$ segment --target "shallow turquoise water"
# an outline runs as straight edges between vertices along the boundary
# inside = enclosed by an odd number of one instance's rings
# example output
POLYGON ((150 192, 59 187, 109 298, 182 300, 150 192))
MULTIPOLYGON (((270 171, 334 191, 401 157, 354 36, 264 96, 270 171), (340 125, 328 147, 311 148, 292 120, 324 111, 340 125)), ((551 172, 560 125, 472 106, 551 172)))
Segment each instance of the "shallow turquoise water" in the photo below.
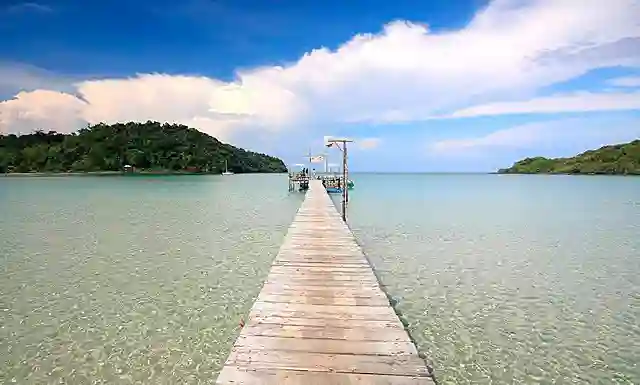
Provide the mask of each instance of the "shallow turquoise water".
POLYGON ((398 308, 411 323, 410 329, 420 348, 431 359, 441 384, 640 384, 640 221, 640 178, 604 177, 469 175, 368 175, 354 176, 357 185, 351 196, 349 210, 351 226, 379 273, 389 292, 399 300, 398 308))
POLYGON ((71 384, 129 384, 213 383, 235 337, 239 320, 247 312, 259 290, 302 197, 288 194, 286 176, 237 175, 232 177, 207 176, 151 177, 110 177, 0 178, 0 250, 2 273, 0 294, 0 383, 41 384, 65 382, 71 384))
MULTIPOLYGON (((212 383, 237 333, 237 322, 249 309, 303 195, 286 191, 286 175, 236 175, 231 176, 0 178, 0 379, 0 383, 140 384, 212 383)), ((349 216, 351 226, 407 320, 421 350, 429 356, 441 384, 640 384, 640 221, 640 178, 470 175, 353 175, 357 188, 352 191, 349 216)))

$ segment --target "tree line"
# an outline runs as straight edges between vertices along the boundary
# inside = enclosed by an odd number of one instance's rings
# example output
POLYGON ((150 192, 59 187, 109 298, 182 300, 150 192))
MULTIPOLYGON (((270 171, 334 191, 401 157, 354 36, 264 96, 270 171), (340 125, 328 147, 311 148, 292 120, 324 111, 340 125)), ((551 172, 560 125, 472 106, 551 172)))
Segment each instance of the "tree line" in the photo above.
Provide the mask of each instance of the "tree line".
POLYGON ((636 140, 629 143, 605 146, 596 150, 588 151, 573 157, 552 159, 540 157, 527 158, 515 163, 512 167, 499 170, 499 173, 518 173, 522 174, 541 173, 566 174, 600 174, 623 175, 640 175, 640 140, 636 140))
POLYGON ((63 134, 52 131, 46 132, 40 131, 25 135, 0 135, 0 173, 9 173, 50 172, 55 173, 70 172, 122 171, 127 164, 138 170, 166 172, 187 172, 220 173, 224 168, 227 160, 229 170, 238 173, 267 172, 286 172, 286 167, 283 161, 275 157, 238 148, 220 141, 198 130, 177 124, 169 124, 149 121, 145 123, 132 122, 109 125, 103 123, 87 127, 71 134, 63 134))

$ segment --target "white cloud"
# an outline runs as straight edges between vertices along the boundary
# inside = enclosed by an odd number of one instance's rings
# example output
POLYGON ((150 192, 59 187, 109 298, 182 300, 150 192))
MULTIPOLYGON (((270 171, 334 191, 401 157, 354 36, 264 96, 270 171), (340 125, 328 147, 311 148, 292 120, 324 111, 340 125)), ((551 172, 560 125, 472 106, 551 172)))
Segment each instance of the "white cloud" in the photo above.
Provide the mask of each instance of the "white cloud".
POLYGON ((502 150, 514 150, 533 149, 538 152, 543 152, 559 144, 563 145, 570 143, 586 149, 613 143, 630 141, 640 137, 640 118, 628 119, 598 120, 582 118, 575 118, 531 123, 517 126, 476 137, 443 140, 428 144, 428 151, 433 154, 457 156, 461 154, 469 154, 474 155, 491 153, 502 150))
POLYGON ((74 96, 69 94, 54 91, 42 90, 37 90, 30 92, 20 92, 13 99, 0 102, 0 133, 28 133, 40 129, 45 131, 54 130, 60 132, 72 132, 83 126, 83 122, 79 117, 86 104, 74 96))
MULTIPOLYGON (((381 33, 357 35, 334 51, 323 48, 311 51, 295 62, 281 67, 263 67, 239 72, 235 81, 229 82, 203 77, 152 74, 123 79, 90 80, 76 83, 74 93, 80 97, 66 109, 60 109, 50 118, 57 124, 63 121, 105 122, 150 119, 191 124, 204 131, 229 138, 244 130, 275 131, 282 129, 327 125, 331 123, 362 121, 377 122, 421 120, 478 105, 481 110, 500 102, 533 98, 541 88, 582 75, 592 69, 613 66, 640 66, 640 3, 636 0, 608 0, 605 8, 601 0, 495 0, 477 14, 462 30, 432 33, 425 25, 400 21, 387 24, 381 33)), ((25 126, 21 114, 4 114, 1 129, 12 132, 25 126)), ((604 95, 598 103, 609 109, 620 109, 620 104, 635 106, 633 102, 604 95)), ((40 111, 41 107, 23 95, 20 109, 40 111)), ((46 94, 51 99, 68 99, 69 94, 46 94)), ((548 112, 548 107, 536 111, 548 112)))
POLYGON ((598 93, 583 92, 577 93, 535 98, 525 101, 493 103, 471 107, 457 111, 447 117, 459 118, 460 117, 471 117, 493 115, 539 113, 580 112, 603 111, 612 111, 633 110, 640 109, 640 92, 620 93, 598 93))
POLYGON ((82 119, 91 122, 107 122, 129 120, 144 121, 148 120, 177 121, 186 117, 196 117, 208 111, 210 94, 223 83, 204 77, 173 76, 152 74, 150 75, 140 75, 134 78, 97 80, 81 82, 76 85, 79 95, 87 102, 87 106, 82 112, 82 119))
POLYGON ((369 150, 377 148, 381 143, 381 139, 379 138, 363 138, 355 141, 356 145, 359 149, 365 150, 369 150))
POLYGON ((262 110, 258 119, 243 108, 242 102, 226 99, 221 110, 215 96, 228 85, 217 80, 204 77, 182 76, 173 76, 158 74, 143 74, 132 78, 95 80, 79 82, 74 85, 77 96, 68 93, 45 90, 37 90, 29 92, 21 92, 13 99, 0 103, 0 130, 11 133, 23 133, 30 127, 36 128, 45 127, 63 132, 73 131, 89 123, 156 120, 183 124, 197 128, 222 140, 228 140, 233 133, 251 125, 274 129, 279 126, 268 123, 277 122, 282 113, 271 103, 274 108, 262 110))
POLYGON ((614 86, 621 87, 640 87, 640 76, 636 76, 638 77, 623 77, 612 79, 608 82, 610 84, 614 86))

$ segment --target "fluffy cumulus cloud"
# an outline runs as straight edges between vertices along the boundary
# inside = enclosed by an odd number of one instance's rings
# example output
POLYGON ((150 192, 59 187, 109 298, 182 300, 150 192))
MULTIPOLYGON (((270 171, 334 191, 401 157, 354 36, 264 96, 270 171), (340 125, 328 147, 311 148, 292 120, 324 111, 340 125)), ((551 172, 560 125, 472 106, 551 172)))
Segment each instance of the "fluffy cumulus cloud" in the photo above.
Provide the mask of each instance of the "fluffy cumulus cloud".
POLYGON ((540 154, 568 144, 572 147, 584 150, 617 142, 621 143, 633 140, 640 137, 640 118, 606 119, 570 118, 524 124, 474 137, 436 141, 429 144, 429 150, 432 154, 456 156, 461 154, 472 155, 484 155, 501 151, 525 150, 533 150, 532 154, 540 154))
POLYGON ((55 91, 43 90, 37 90, 30 92, 20 92, 11 100, 0 102, 0 133, 16 133, 20 134, 32 132, 37 129, 54 130, 61 132, 72 132, 86 123, 82 120, 81 115, 87 107, 86 103, 72 95, 55 91))
POLYGON ((633 0, 600 0, 494 0, 460 30, 432 33, 426 25, 401 21, 390 22, 379 34, 357 35, 333 51, 323 48, 311 51, 295 62, 281 67, 264 67, 238 72, 235 81, 226 82, 204 77, 146 74, 123 79, 88 80, 73 83, 71 91, 48 91, 38 89, 22 93, 0 104, 0 129, 6 132, 19 132, 36 125, 42 128, 63 130, 87 123, 150 119, 188 124, 226 140, 248 130, 273 132, 340 122, 385 122, 412 121, 450 115, 456 110, 459 117, 510 112, 539 112, 584 110, 583 106, 570 98, 584 98, 588 110, 603 109, 638 108, 634 93, 547 96, 541 99, 539 92, 545 87, 580 76, 593 69, 616 66, 638 67, 640 63, 640 2, 633 0), (56 105, 55 114, 46 114, 52 107, 56 105), (519 99, 519 104, 508 104, 519 99), (560 102, 555 108, 548 106, 560 102))
POLYGON ((231 101, 229 111, 219 113, 214 110, 214 96, 225 84, 219 81, 205 77, 181 76, 173 76, 158 74, 147 74, 128 79, 109 79, 80 82, 76 85, 79 96, 86 101, 86 106, 81 112, 81 117, 84 121, 113 123, 124 121, 142 121, 153 120, 179 123, 198 128, 221 139, 226 139, 230 128, 240 126, 249 122, 252 116, 242 113, 236 113, 231 101))

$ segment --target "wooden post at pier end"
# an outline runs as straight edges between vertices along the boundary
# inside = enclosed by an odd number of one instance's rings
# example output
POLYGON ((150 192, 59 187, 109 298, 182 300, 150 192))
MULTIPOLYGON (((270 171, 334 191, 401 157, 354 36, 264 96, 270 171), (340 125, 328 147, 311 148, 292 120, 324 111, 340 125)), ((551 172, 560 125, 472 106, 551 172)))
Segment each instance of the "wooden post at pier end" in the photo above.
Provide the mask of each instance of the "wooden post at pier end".
POLYGON ((326 146, 331 147, 334 145, 342 152, 343 156, 343 164, 342 171, 343 169, 342 188, 342 201, 341 208, 342 220, 346 222, 346 209, 348 201, 348 156, 347 143, 352 142, 354 140, 343 138, 335 138, 328 137, 326 140, 326 146), (340 148, 340 142, 343 145, 340 148))

